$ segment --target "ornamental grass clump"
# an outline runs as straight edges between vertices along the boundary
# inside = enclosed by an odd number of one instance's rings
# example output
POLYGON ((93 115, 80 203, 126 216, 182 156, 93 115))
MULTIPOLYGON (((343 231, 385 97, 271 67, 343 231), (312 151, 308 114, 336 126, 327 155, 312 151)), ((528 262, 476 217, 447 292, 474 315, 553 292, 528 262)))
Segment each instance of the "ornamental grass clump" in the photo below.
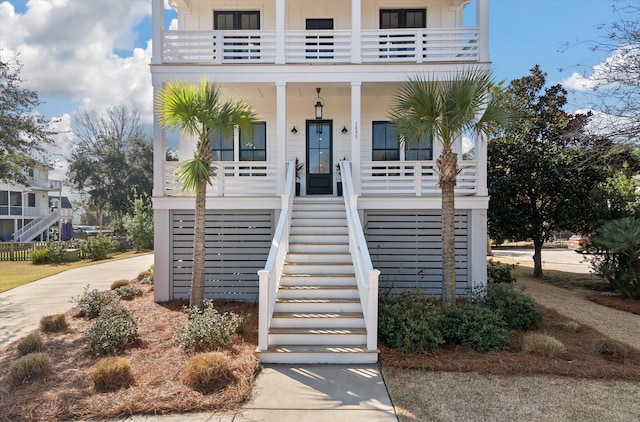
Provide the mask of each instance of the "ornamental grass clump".
POLYGON ((173 342, 187 351, 192 352, 197 352, 212 351, 230 342, 233 336, 242 326, 246 320, 246 317, 231 312, 219 313, 211 300, 205 300, 201 311, 198 307, 186 307, 185 310, 188 314, 188 318, 184 325, 178 330, 173 342))
POLYGON ((40 320, 40 328, 44 333, 60 332, 65 331, 68 327, 68 323, 66 322, 66 318, 64 314, 57 314, 53 315, 43 316, 40 320))
POLYGON ((117 280, 113 282, 110 286, 111 291, 112 290, 115 290, 121 287, 130 285, 130 281, 125 279, 121 279, 123 280, 117 280))
POLYGON ((600 356, 609 361, 622 363, 625 359, 626 351, 624 345, 620 342, 616 340, 607 338, 603 338, 595 341, 593 346, 593 350, 595 354, 600 356))
POLYGON ((579 324, 574 321, 569 320, 558 323, 558 325, 563 331, 572 333, 576 333, 580 331, 581 327, 579 324))
POLYGON ((233 374, 229 366, 230 362, 228 357, 225 353, 219 352, 208 352, 195 355, 189 359, 184 377, 186 384, 199 391, 206 393, 218 390, 228 383, 233 380, 233 374))
POLYGON ((130 368, 129 359, 125 357, 108 357, 99 360, 88 372, 94 384, 95 390, 99 392, 113 391, 119 389, 128 387, 134 383, 130 368))
POLYGON ((564 344, 554 337, 550 335, 541 333, 532 333, 526 335, 523 339, 523 351, 529 353, 540 355, 551 358, 561 355, 567 351, 564 344))
POLYGON ((35 333, 31 333, 19 341, 17 348, 20 355, 23 356, 29 354, 41 352, 44 350, 44 344, 42 339, 39 335, 35 333))
POLYGON ((42 377, 48 374, 51 370, 51 359, 46 353, 30 353, 15 360, 11 365, 9 369, 9 374, 11 379, 14 384, 18 385, 27 383, 33 379, 42 377))
POLYGON ((112 306, 103 309, 100 315, 93 322, 89 329, 85 332, 84 337, 85 341, 90 352, 97 355, 105 355, 117 353, 136 343, 139 338, 138 327, 131 311, 120 306, 112 306))

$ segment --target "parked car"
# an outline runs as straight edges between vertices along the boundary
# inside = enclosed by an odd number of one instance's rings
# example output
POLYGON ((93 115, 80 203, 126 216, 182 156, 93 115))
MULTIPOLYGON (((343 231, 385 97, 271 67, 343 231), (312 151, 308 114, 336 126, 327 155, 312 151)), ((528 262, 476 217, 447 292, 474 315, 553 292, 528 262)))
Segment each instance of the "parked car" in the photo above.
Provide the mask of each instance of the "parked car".
POLYGON ((590 242, 589 236, 583 235, 572 235, 569 239, 567 243, 568 250, 569 249, 575 250, 578 253, 583 253, 594 254, 598 252, 598 248, 590 242))
POLYGON ((81 237, 94 236, 100 233, 98 229, 94 226, 80 225, 73 227, 74 235, 74 237, 81 237))

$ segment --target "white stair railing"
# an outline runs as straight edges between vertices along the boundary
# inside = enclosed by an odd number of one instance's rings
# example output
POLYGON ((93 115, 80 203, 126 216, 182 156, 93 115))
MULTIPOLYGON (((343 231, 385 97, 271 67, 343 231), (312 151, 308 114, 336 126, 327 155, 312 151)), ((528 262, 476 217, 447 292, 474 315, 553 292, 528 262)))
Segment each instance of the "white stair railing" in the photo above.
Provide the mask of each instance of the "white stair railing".
POLYGON ((32 240, 54 223, 60 218, 60 209, 55 209, 54 211, 42 217, 33 220, 24 226, 13 234, 13 240, 16 242, 27 242, 32 240))
POLYGON ((290 161, 287 169, 285 189, 281 196, 282 200, 282 207, 267 260, 264 269, 258 271, 259 281, 259 326, 258 349, 263 352, 268 350, 268 334, 273 313, 281 276, 283 271, 285 260, 289 247, 289 236, 295 185, 295 161, 290 161))
POLYGON ((339 161, 344 191, 343 194, 346 210, 349 239, 349 248, 352 255, 354 269, 364 316, 367 334, 367 350, 377 350, 378 304, 378 284, 380 271, 373 268, 357 207, 357 200, 358 196, 354 191, 349 161, 339 161))

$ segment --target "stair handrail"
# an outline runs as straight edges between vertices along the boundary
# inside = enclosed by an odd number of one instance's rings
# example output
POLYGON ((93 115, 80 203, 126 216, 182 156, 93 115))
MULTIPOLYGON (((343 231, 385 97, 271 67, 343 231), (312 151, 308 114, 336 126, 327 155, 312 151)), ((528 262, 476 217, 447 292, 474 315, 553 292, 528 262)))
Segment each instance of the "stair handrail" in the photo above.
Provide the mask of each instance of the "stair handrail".
POLYGON ((13 234, 14 241, 19 242, 26 242, 30 241, 60 218, 60 209, 56 209, 43 217, 40 217, 31 221, 15 232, 13 234))
POLYGON ((349 249, 352 256, 356 279, 364 316, 367 334, 367 350, 377 350, 378 304, 378 286, 380 271, 373 268, 357 207, 358 196, 355 192, 351 174, 350 162, 343 160, 339 162, 344 190, 343 195, 346 210, 349 239, 349 249))
POLYGON ((284 191, 281 196, 282 206, 267 260, 264 268, 258 271, 259 281, 259 322, 258 351, 264 351, 268 350, 268 334, 273 313, 281 276, 283 271, 285 259, 289 249, 289 236, 291 221, 291 215, 295 190, 295 161, 291 160, 288 164, 284 191))

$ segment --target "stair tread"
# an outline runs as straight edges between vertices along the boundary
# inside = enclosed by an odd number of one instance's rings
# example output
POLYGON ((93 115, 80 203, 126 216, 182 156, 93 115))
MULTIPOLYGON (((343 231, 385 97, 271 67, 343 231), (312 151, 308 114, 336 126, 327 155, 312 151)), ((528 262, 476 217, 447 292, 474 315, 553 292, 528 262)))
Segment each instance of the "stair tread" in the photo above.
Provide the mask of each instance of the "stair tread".
POLYGON ((280 285, 279 289, 282 290, 357 290, 357 285, 352 285, 280 285))
POLYGON ((273 312, 273 318, 288 318, 300 316, 304 316, 316 318, 329 318, 333 319, 340 318, 363 318, 363 312, 273 312))
POLYGON ((276 303, 360 303, 359 298, 280 298, 276 299, 276 303))
POLYGON ((329 273, 319 274, 297 273, 288 273, 285 271, 282 275, 283 278, 289 277, 292 278, 312 278, 310 277, 318 278, 322 277, 323 278, 355 278, 355 274, 351 273, 329 273))
POLYGON ((347 328, 317 327, 312 328, 271 328, 269 331, 270 334, 317 334, 321 335, 332 334, 366 334, 366 328, 347 328))
POLYGON ((326 346, 310 345, 273 345, 268 348, 267 352, 288 353, 377 353, 377 350, 368 350, 365 344, 361 345, 330 345, 326 346))

